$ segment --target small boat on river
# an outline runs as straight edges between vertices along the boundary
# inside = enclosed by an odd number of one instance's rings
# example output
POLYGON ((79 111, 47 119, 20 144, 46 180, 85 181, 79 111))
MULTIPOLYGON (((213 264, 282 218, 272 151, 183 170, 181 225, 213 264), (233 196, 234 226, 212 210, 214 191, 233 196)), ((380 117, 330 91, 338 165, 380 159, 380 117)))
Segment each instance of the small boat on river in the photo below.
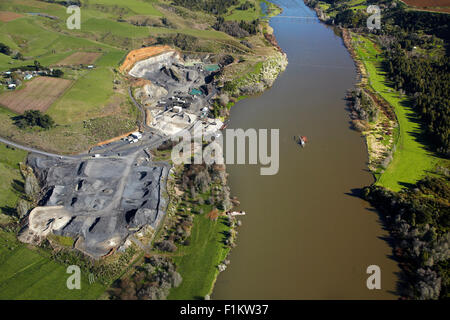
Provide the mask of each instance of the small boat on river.
POLYGON ((305 147, 307 142, 308 142, 308 138, 305 136, 298 136, 293 138, 296 140, 297 144, 298 144, 302 147, 305 147))

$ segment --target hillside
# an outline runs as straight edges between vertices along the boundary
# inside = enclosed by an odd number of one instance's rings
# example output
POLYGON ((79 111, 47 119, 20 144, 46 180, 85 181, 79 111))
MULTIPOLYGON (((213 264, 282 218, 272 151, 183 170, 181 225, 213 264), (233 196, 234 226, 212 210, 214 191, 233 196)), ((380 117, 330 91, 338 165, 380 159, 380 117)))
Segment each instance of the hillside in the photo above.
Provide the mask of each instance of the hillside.
MULTIPOLYGON (((74 153, 86 150, 99 142, 136 129, 139 113, 128 97, 127 81, 117 69, 129 52, 135 49, 162 44, 168 45, 187 54, 205 54, 214 55, 226 52, 239 62, 231 64, 223 73, 223 81, 229 81, 248 72, 268 57, 275 55, 277 51, 263 36, 267 23, 261 18, 263 14, 257 0, 237 1, 234 6, 228 6, 219 13, 207 8, 189 6, 187 2, 177 1, 113 0, 79 1, 81 13, 81 29, 68 29, 66 21, 69 17, 63 1, 27 0, 19 1, 7 0, 0 3, 0 26, 2 30, 0 37, 0 72, 17 69, 35 71, 35 60, 44 68, 57 68, 62 71, 62 78, 73 81, 71 86, 60 90, 55 101, 50 101, 45 112, 54 119, 56 126, 47 131, 34 128, 19 130, 14 124, 13 118, 17 115, 16 110, 7 108, 9 104, 16 105, 11 97, 0 111, 0 135, 17 142, 53 152, 74 153), (222 30, 216 26, 218 17, 228 22, 230 28, 222 30), (250 3, 248 8, 240 5, 250 3)), ((0 89, 0 106, 2 93, 8 91, 7 87, 11 81, 18 84, 17 92, 28 86, 23 73, 10 78, 4 75, 0 89)), ((31 92, 34 99, 41 99, 35 93, 31 92)), ((26 110, 26 106, 18 106, 17 109, 26 110)), ((41 95, 48 95, 48 91, 42 90, 41 95)))

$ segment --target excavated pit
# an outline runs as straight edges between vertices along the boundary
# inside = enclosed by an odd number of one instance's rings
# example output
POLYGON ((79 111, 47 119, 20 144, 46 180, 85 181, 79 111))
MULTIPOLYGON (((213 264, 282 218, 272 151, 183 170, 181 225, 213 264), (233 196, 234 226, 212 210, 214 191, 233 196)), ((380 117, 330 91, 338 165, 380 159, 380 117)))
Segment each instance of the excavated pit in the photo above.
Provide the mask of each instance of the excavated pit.
POLYGON ((120 246, 125 242, 128 236, 148 226, 156 230, 164 215, 167 204, 165 196, 166 182, 170 166, 162 164, 157 165, 142 160, 147 156, 142 152, 123 158, 95 158, 75 160, 66 160, 49 158, 31 153, 28 158, 28 165, 32 167, 42 187, 42 199, 39 207, 34 209, 29 215, 27 228, 21 232, 19 239, 28 243, 37 243, 51 233, 76 239, 75 248, 96 259, 106 255, 120 246))
POLYGON ((214 82, 214 76, 220 68, 218 64, 214 64, 209 55, 204 55, 200 58, 193 58, 186 55, 182 56, 176 51, 171 50, 136 62, 128 73, 131 77, 149 80, 151 82, 136 91, 135 95, 145 107, 151 119, 148 125, 169 136, 174 135, 201 119, 209 132, 216 132, 221 128, 222 122, 209 119, 210 107, 218 92, 214 82), (217 67, 209 71, 208 67, 213 65, 217 67))

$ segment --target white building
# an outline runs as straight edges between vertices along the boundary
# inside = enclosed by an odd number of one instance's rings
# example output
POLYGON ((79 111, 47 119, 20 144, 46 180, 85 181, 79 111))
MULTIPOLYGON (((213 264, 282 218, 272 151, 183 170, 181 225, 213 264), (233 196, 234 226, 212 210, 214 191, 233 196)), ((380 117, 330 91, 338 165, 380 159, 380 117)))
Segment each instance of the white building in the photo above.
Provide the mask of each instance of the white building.
POLYGON ((130 135, 135 139, 139 140, 142 139, 142 134, 139 132, 135 132, 130 135))

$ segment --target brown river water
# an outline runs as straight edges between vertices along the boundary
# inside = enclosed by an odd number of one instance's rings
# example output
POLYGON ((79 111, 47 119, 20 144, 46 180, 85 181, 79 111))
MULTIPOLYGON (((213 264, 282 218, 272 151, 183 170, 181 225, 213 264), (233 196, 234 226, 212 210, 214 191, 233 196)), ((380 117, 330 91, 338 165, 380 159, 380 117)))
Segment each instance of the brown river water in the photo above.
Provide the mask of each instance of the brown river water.
POLYGON ((282 17, 315 17, 315 13, 300 0, 277 0, 277 4, 285 10, 280 17, 272 18, 270 23, 280 45, 288 55, 289 65, 270 90, 257 97, 242 100, 232 108, 229 128, 276 128, 280 130, 280 163, 278 175, 261 177, 259 165, 227 165, 231 190, 241 203, 240 210, 245 210, 247 215, 241 219, 243 223, 239 230, 237 245, 230 255, 231 265, 218 277, 212 299, 395 299, 399 268, 394 260, 378 215, 368 203, 352 195, 352 191, 371 184, 374 179, 367 169, 367 151, 363 138, 349 127, 349 116, 343 99, 347 89, 352 88, 357 79, 354 64, 341 39, 328 27, 314 19, 282 17), (365 284, 369 275, 365 272, 370 264, 381 267, 381 290, 369 290, 365 284), (308 136, 309 143, 303 150, 294 143, 293 135, 308 136))

